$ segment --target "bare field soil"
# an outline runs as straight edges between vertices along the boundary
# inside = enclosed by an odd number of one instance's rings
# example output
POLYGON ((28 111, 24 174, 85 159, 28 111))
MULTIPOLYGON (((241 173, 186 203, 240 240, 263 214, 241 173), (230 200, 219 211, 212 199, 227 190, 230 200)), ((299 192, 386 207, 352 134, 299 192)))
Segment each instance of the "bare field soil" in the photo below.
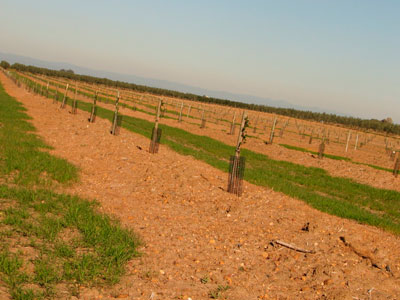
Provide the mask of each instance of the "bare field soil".
MULTIPOLYGON (((127 273, 118 285, 101 289, 81 288, 81 299, 194 299, 224 298, 237 300, 248 299, 397 299, 400 294, 400 269, 399 254, 400 238, 376 228, 359 224, 320 212, 297 200, 271 190, 246 183, 243 196, 238 198, 225 192, 228 175, 188 156, 180 155, 161 145, 159 155, 148 154, 149 139, 122 129, 120 136, 109 135, 110 122, 98 118, 94 124, 87 123, 88 114, 78 111, 77 115, 68 114, 68 109, 62 110, 48 99, 30 94, 0 74, 0 78, 7 92, 25 105, 40 136, 55 149, 50 152, 67 159, 81 169, 81 181, 70 188, 69 192, 88 198, 97 199, 101 204, 101 210, 118 218, 123 224, 139 233, 145 243, 141 258, 133 259, 127 267, 127 273), (276 239, 316 253, 301 253, 276 244, 276 239)), ((317 161, 302 152, 297 159, 329 166, 330 160, 317 161)), ((264 148, 263 153, 281 155, 286 151, 278 146, 264 148)), ((177 126, 184 126, 187 131, 198 133, 203 132, 195 126, 178 125, 176 121, 162 120, 177 126)), ((219 139, 233 144, 234 138, 220 133, 219 139)), ((147 119, 152 118, 145 114, 128 112, 147 119)), ((218 131, 208 128, 204 132, 215 135, 218 131)), ((250 140, 246 147, 259 147, 250 140)), ((375 176, 372 170, 366 170, 370 177, 375 176)), ((376 178, 382 175, 376 169, 376 178)), ((340 162, 350 168, 351 164, 340 162)))

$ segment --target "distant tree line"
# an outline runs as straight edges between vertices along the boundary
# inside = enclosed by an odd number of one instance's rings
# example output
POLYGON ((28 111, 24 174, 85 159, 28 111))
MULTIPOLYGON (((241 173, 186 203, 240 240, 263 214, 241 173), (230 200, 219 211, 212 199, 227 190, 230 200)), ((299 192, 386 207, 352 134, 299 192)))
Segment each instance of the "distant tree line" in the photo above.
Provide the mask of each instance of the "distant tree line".
POLYGON ((400 125, 388 121, 390 118, 384 120, 370 119, 364 119, 352 117, 340 116, 335 114, 319 113, 310 111, 306 111, 288 108, 279 108, 263 105, 255 104, 251 104, 224 99, 197 95, 189 93, 185 93, 171 90, 152 87, 108 79, 85 75, 76 74, 71 70, 54 70, 15 63, 10 67, 18 71, 27 72, 49 76, 62 77, 73 80, 77 80, 92 84, 100 84, 115 88, 124 88, 133 90, 139 92, 145 92, 160 96, 165 96, 203 102, 208 103, 212 103, 263 112, 272 113, 295 118, 320 122, 336 124, 341 124, 348 127, 361 129, 378 131, 393 134, 400 134, 400 125))

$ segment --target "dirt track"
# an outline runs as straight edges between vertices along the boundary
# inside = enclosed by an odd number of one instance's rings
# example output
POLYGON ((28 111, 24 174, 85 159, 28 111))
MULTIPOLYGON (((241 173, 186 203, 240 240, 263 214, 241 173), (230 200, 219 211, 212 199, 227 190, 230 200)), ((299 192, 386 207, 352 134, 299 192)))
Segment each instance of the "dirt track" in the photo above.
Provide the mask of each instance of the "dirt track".
POLYGON ((1 73, 0 78, 7 92, 25 105, 39 134, 49 144, 55 148, 51 153, 65 158, 81 168, 81 181, 67 191, 84 197, 97 199, 101 203, 103 211, 119 218, 124 225, 135 230, 146 244, 141 250, 143 254, 141 258, 132 260, 121 283, 111 289, 100 290, 83 288, 81 294, 84 299, 107 298, 149 299, 153 293, 153 299, 208 299, 208 293, 221 285, 230 287, 220 298, 238 299, 370 299, 398 299, 400 292, 400 269, 399 254, 400 238, 375 228, 325 214, 310 208, 302 202, 271 190, 246 183, 243 197, 237 198, 225 192, 226 174, 192 158, 180 155, 161 145, 159 154, 153 156, 146 151, 150 140, 122 129, 119 137, 109 135, 110 122, 99 119, 93 125, 87 122, 88 114, 78 110, 78 115, 70 115, 67 109, 61 110, 48 99, 30 94, 15 85, 1 73), (316 254, 304 254, 270 243, 274 240, 281 240, 305 249, 316 250, 316 254), (342 235, 352 246, 346 245, 339 239, 342 235), (309 222, 309 231, 301 230, 309 222), (378 268, 374 267, 371 262, 377 262, 378 268), (388 265, 392 273, 385 270, 388 265))

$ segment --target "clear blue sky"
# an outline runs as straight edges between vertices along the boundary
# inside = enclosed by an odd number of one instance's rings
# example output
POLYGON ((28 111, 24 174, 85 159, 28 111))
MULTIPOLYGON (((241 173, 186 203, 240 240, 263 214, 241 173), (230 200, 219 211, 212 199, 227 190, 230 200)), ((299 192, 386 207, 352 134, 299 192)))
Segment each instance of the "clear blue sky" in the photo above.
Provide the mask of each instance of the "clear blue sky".
POLYGON ((205 88, 286 100, 292 103, 305 106, 315 106, 363 117, 383 118, 391 115, 396 122, 400 122, 400 2, 396 0, 339 0, 245 1, 225 0, 179 1, 87 0, 54 1, 0 0, 0 51, 28 56, 45 60, 67 62, 86 67, 172 81, 205 88))

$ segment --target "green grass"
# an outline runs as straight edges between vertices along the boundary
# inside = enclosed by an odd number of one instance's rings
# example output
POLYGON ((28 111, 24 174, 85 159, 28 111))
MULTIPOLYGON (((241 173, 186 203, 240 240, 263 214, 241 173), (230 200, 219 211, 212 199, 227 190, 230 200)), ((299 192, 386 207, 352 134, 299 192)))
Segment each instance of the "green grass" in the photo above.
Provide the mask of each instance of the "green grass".
MULTIPOLYGON (((317 209, 341 217, 352 219, 362 223, 379 227, 400 234, 400 193, 395 191, 375 188, 370 186, 358 183, 350 179, 330 176, 324 169, 308 167, 284 161, 273 160, 267 156, 243 148, 242 155, 246 157, 246 170, 244 178, 248 181, 257 185, 269 187, 292 197, 302 200, 317 209)), ((181 129, 164 125, 159 126, 164 130, 161 142, 182 155, 190 155, 223 171, 228 171, 229 156, 234 154, 234 147, 208 137, 192 134, 181 129)), ((153 124, 148 121, 124 115, 122 126, 126 128, 149 138, 153 124)), ((112 111, 99 107, 97 116, 112 120, 112 111)), ((79 108, 89 112, 90 104, 81 103, 79 108)))
MULTIPOLYGON (((294 150, 306 153, 310 153, 316 155, 318 155, 318 152, 309 150, 304 148, 299 147, 285 144, 278 144, 281 146, 288 149, 293 150, 294 150)), ((324 154, 324 158, 325 157, 332 159, 337 160, 351 161, 351 159, 346 157, 344 157, 328 154, 324 154)))
POLYGON ((129 260, 138 255, 137 248, 140 242, 134 233, 121 227, 118 221, 98 212, 97 203, 66 194, 53 192, 55 188, 60 189, 79 180, 77 168, 63 159, 53 156, 46 152, 50 148, 35 133, 35 128, 31 125, 23 107, 13 98, 6 94, 0 84, 0 282, 8 287, 10 296, 14 299, 34 299, 57 298, 59 291, 57 285, 66 286, 70 295, 77 295, 80 285, 100 285, 116 283, 124 272, 124 266, 129 260), (30 255, 24 252, 29 249, 30 255))
MULTIPOLYGON (((370 164, 353 161, 352 159, 345 157, 328 154, 324 154, 324 158, 325 157, 336 160, 342 160, 351 162, 355 164, 368 166, 372 168, 389 172, 393 173, 393 170, 388 168, 378 166, 370 164)), ((318 152, 313 151, 303 148, 289 145, 285 144, 279 144, 279 145, 288 149, 302 152, 309 153, 316 155, 318 155, 318 152)))
POLYGON ((5 94, 4 89, 0 87, 0 121, 2 125, 0 128, 0 177, 5 178, 10 177, 8 181, 11 183, 28 185, 39 184, 50 184, 53 180, 62 183, 71 182, 78 179, 78 169, 63 159, 55 157, 44 151, 50 149, 38 136, 34 134, 35 128, 28 122, 29 118, 24 112, 25 110, 21 105, 12 98, 5 94))
POLYGON ((227 286, 219 285, 218 287, 212 290, 208 293, 209 298, 212 299, 219 299, 224 295, 222 294, 230 288, 231 287, 227 286))

